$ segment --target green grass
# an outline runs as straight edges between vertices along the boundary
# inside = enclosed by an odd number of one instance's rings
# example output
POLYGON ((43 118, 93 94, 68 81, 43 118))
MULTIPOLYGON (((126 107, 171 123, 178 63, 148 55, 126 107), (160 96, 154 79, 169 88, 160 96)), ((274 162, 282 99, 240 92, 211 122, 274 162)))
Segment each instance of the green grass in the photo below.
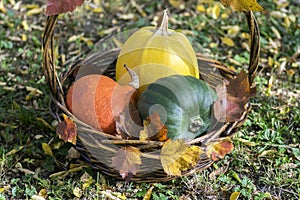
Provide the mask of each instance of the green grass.
MULTIPOLYGON (((42 73, 41 65, 42 61, 41 37, 46 18, 43 13, 30 16, 26 15, 31 8, 27 0, 18 8, 15 1, 3 0, 6 13, 0 12, 0 184, 0 199, 29 199, 38 195, 53 199, 77 199, 76 195, 82 199, 103 199, 111 197, 122 199, 141 199, 151 187, 152 199, 228 199, 233 192, 240 192, 240 199, 300 199, 300 110, 299 101, 300 95, 299 56, 292 59, 299 47, 300 39, 299 18, 296 17, 300 10, 296 0, 287 2, 287 5, 277 4, 275 0, 261 2, 267 11, 255 14, 260 25, 261 35, 261 57, 258 76, 255 81, 257 86, 257 96, 251 100, 253 105, 247 120, 233 139, 235 147, 234 151, 208 169, 193 175, 164 183, 128 183, 115 181, 85 166, 83 161, 77 158, 73 159, 66 159, 71 145, 63 143, 56 135, 53 127, 56 123, 49 111, 49 90, 42 73), (54 153, 53 157, 46 155, 41 143, 48 143, 54 153), (74 172, 65 172, 75 165, 84 167, 75 168, 74 172), (29 27, 28 31, 23 29, 25 19, 29 27), (38 89, 41 93, 32 92, 33 88, 38 89)), ((191 30, 187 36, 202 45, 202 50, 222 62, 239 70, 245 67, 250 55, 243 46, 247 40, 242 38, 240 33, 248 30, 242 14, 232 13, 229 8, 221 8, 221 14, 227 13, 229 18, 213 19, 211 13, 200 13, 196 11, 196 6, 187 0, 184 11, 168 5, 168 1, 147 1, 139 4, 147 14, 147 18, 142 18, 140 13, 130 4, 125 14, 132 13, 138 17, 128 20, 121 19, 114 3, 105 3, 103 13, 95 13, 83 7, 71 14, 66 14, 60 17, 56 37, 56 43, 59 52, 58 65, 64 70, 64 55, 68 62, 79 54, 87 51, 91 48, 81 39, 71 42, 66 41, 72 36, 84 33, 84 38, 90 38, 95 44, 100 38, 110 34, 109 28, 118 26, 122 30, 148 25, 161 6, 171 8, 173 21, 171 27, 182 31, 191 30), (235 41, 235 47, 229 47, 221 43, 220 38, 227 35, 235 41), (228 35, 228 28, 239 24, 240 30, 236 36, 228 35), (211 46, 214 42, 218 46, 211 46)), ((42 5, 42 1, 32 1, 30 4, 42 5)), ((213 7, 216 3, 204 4, 206 8, 213 7)), ((124 1, 117 1, 121 6, 125 6, 124 1)))

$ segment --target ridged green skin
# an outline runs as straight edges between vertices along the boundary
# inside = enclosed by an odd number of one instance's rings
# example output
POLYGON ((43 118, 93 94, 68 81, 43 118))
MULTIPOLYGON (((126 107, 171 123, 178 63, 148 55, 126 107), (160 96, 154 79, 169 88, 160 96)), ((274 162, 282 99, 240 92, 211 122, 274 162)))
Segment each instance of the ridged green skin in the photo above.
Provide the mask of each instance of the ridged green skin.
POLYGON ((211 121, 211 106, 216 98, 216 93, 203 81, 191 76, 174 75, 162 78, 150 84, 140 96, 138 103, 138 109, 144 121, 152 112, 158 112, 162 121, 166 126, 168 130, 168 138, 177 139, 192 139, 207 131, 211 121), (201 125, 196 128, 190 127, 192 120, 197 118, 201 125))

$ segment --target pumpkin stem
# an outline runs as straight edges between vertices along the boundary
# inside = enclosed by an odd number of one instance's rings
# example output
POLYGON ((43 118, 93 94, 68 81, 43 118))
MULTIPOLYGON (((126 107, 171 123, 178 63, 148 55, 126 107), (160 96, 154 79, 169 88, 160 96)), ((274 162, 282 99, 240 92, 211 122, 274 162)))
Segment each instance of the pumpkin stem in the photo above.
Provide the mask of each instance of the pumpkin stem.
POLYGON ((155 32, 156 33, 160 35, 168 35, 171 33, 168 30, 168 22, 169 20, 168 9, 165 9, 162 13, 159 19, 158 18, 158 23, 156 27, 155 32))
POLYGON ((202 119, 199 115, 195 116, 190 119, 189 127, 188 128, 190 132, 195 133, 200 129, 203 127, 204 123, 202 119))
POLYGON ((131 83, 130 81, 129 85, 136 89, 140 88, 139 87, 139 78, 138 76, 132 69, 128 68, 126 64, 124 64, 125 69, 127 70, 131 78, 131 83))

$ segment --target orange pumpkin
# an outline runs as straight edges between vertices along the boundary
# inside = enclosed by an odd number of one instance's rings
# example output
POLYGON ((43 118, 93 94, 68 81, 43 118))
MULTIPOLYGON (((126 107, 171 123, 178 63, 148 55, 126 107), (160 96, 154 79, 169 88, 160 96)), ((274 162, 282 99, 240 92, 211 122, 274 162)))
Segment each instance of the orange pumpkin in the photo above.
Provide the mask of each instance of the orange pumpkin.
POLYGON ((115 120, 119 115, 122 110, 131 103, 135 93, 135 88, 128 86, 121 86, 109 77, 101 75, 94 75, 85 76, 76 81, 70 88, 67 94, 66 98, 66 102, 69 109, 75 117, 94 128, 102 131, 106 133, 115 134, 115 120))

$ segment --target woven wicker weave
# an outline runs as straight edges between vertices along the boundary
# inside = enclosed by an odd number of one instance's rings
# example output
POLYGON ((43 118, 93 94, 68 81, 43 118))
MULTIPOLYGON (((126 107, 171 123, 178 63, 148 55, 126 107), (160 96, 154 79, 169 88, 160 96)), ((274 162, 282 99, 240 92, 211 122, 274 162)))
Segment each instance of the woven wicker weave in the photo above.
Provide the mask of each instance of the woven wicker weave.
MULTIPOLYGON (((111 167, 111 159, 119 148, 129 145, 139 148, 142 153, 142 164, 136 175, 132 177, 131 181, 168 181, 177 177, 167 175, 162 168, 161 163, 158 156, 164 142, 154 141, 126 140, 95 130, 74 117, 66 107, 65 98, 66 91, 74 79, 74 76, 80 67, 84 64, 96 62, 103 64, 98 68, 100 73, 113 77, 115 76, 115 66, 114 62, 117 57, 120 50, 119 48, 113 48, 96 54, 85 60, 81 59, 71 66, 66 73, 58 75, 56 71, 54 49, 54 29, 57 22, 57 15, 47 18, 43 39, 43 72, 51 90, 51 104, 50 109, 52 113, 57 120, 61 121, 61 114, 64 113, 74 119, 78 133, 76 147, 88 164, 94 168, 109 176, 121 179, 119 172, 111 167)), ((235 77, 236 73, 230 70, 220 62, 209 59, 197 53, 198 62, 201 78, 207 82, 213 89, 225 79, 230 79, 235 77)), ((221 140, 232 137, 239 127, 245 120, 250 107, 250 103, 248 103, 248 109, 238 121, 225 123, 216 130, 210 132, 189 142, 189 144, 198 145, 205 151, 205 146, 208 142, 221 140)), ((258 25, 252 12, 243 12, 247 20, 251 38, 250 43, 250 59, 248 69, 248 78, 251 85, 256 74, 259 57, 259 30, 258 25)), ((198 164, 194 167, 183 172, 182 175, 190 175, 208 167, 214 162, 204 154, 200 158, 198 164)))

